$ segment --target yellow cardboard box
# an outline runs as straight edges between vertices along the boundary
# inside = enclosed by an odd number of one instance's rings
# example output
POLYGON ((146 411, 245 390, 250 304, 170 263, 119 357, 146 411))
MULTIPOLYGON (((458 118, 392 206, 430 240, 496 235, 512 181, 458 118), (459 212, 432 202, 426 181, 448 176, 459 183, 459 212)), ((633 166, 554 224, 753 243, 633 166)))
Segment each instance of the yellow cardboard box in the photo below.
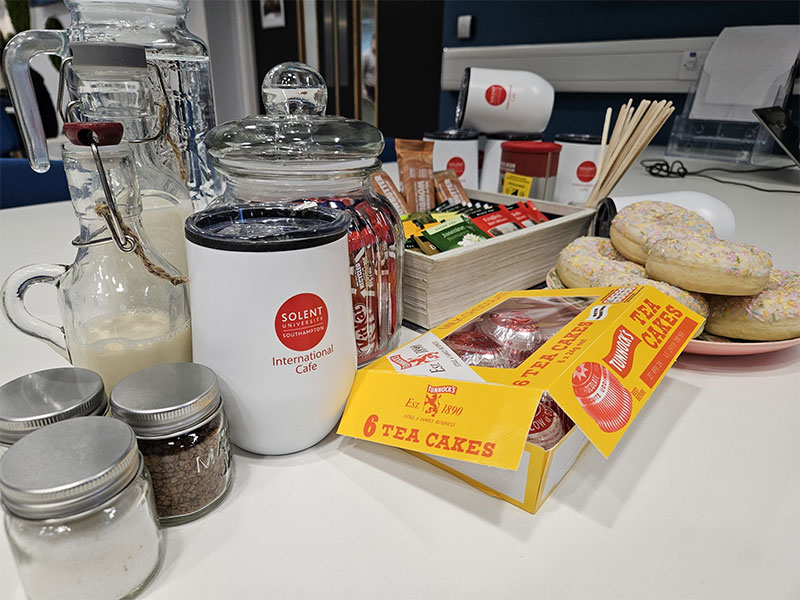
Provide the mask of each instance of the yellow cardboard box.
POLYGON ((572 465, 589 440, 607 458, 686 344, 703 323, 703 318, 651 286, 499 292, 358 372, 337 433, 403 448, 467 481, 484 491, 534 513, 572 465), (492 312, 543 309, 559 322, 541 323, 542 332, 551 327, 548 340, 519 364, 502 368, 469 365, 447 345, 451 335, 473 330, 492 312), (526 441, 537 406, 545 391, 554 399, 557 414, 573 428, 549 451, 526 441))

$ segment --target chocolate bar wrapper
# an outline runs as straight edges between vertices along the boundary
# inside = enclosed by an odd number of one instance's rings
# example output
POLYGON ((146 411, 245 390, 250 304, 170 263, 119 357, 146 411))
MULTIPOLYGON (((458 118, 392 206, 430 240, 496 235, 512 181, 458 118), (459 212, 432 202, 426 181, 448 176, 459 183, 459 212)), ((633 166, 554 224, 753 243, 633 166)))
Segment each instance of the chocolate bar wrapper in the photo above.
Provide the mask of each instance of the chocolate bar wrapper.
POLYGON ((404 215, 410 212, 402 195, 395 185, 393 181, 389 175, 383 171, 379 171, 371 176, 372 187, 375 192, 385 197, 393 207, 397 211, 399 215, 404 215))
POLYGON ((433 178, 436 191, 437 204, 450 203, 456 204, 469 202, 469 198, 456 174, 453 170, 438 171, 433 173, 433 178))
POLYGON ((395 145, 402 190, 408 211, 430 211, 435 205, 435 199, 433 181, 433 142, 427 142, 419 140, 396 139, 395 145))

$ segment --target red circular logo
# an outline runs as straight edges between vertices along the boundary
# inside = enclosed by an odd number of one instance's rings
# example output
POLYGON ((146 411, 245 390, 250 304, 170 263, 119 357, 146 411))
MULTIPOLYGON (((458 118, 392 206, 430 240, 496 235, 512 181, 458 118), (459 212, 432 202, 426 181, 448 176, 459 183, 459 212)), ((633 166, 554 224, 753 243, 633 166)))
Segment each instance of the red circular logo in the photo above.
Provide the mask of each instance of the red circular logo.
POLYGON ((447 164, 446 168, 454 171, 459 178, 464 172, 465 170, 465 164, 464 160, 457 156, 450 159, 447 164))
POLYGON ((507 93, 504 87, 499 85, 492 85, 485 91, 485 99, 490 105, 495 106, 502 104, 505 100, 507 96, 507 93))
POLYGON ((324 301, 317 295, 310 293, 303 293, 294 296, 283 303, 276 314, 275 321, 275 331, 281 343, 288 348, 295 351, 304 351, 309 350, 316 346, 324 337, 328 323, 328 312, 324 301))
POLYGON ((576 174, 579 180, 583 182, 589 182, 594 178, 596 174, 597 168, 594 162, 590 161, 584 161, 577 167, 576 174))

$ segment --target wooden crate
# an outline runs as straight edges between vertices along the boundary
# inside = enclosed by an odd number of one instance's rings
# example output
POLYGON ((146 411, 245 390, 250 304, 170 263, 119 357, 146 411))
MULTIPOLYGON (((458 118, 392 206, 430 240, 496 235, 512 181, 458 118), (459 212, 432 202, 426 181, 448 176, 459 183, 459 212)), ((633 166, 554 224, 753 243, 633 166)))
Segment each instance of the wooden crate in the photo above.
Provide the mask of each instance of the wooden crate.
MULTIPOLYGON (((554 265, 561 250, 573 240, 588 233, 595 210, 538 200, 533 203, 543 212, 562 216, 557 219, 472 245, 430 256, 414 251, 404 252, 403 291, 404 318, 420 327, 431 328, 456 315, 496 292, 528 289, 543 282, 547 273, 554 265)), ((475 190, 466 190, 471 199, 512 205, 520 199, 516 197, 475 190)))

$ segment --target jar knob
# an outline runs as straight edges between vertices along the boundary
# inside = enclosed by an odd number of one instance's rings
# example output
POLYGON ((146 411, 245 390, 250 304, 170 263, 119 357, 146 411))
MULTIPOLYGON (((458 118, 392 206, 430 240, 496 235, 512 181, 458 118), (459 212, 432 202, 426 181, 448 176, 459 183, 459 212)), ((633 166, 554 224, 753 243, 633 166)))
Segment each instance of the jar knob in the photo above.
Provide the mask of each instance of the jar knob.
POLYGON ((327 87, 324 79, 320 73, 305 63, 295 62, 284 62, 270 69, 263 79, 261 87, 262 99, 268 116, 283 115, 324 115, 327 102, 327 87))

